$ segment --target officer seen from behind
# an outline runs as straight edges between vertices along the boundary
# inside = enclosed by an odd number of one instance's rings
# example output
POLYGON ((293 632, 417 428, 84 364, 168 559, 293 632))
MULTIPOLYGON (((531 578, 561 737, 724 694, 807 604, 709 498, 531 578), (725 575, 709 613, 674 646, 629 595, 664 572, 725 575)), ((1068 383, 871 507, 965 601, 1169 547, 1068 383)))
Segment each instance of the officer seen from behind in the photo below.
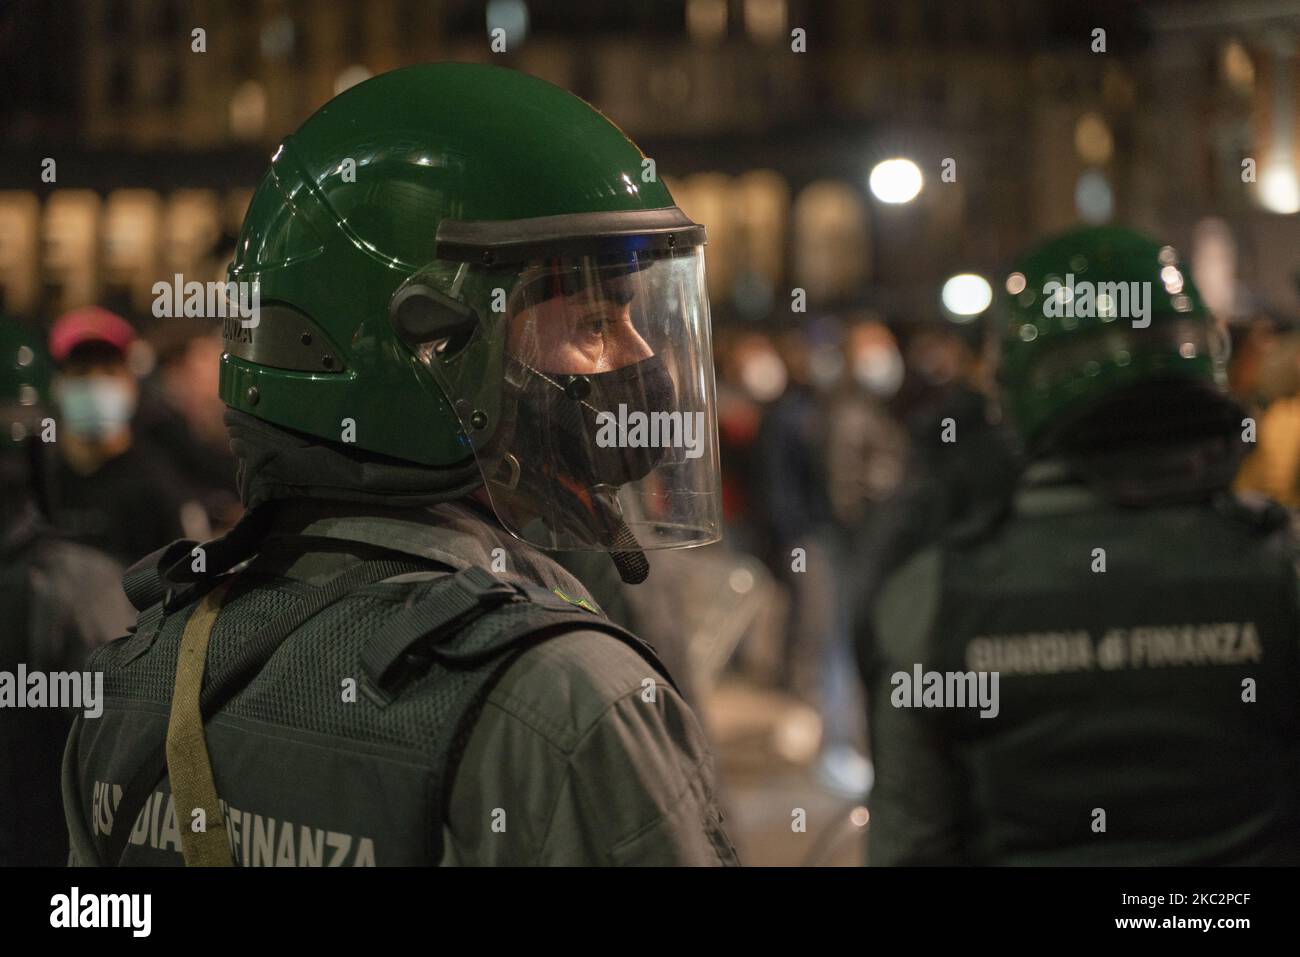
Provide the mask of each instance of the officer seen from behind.
POLYGON ((1228 492, 1250 425, 1221 389, 1227 339, 1208 312, 1175 250, 1123 228, 1082 229, 1049 241, 1023 257, 1009 277, 1001 371, 1006 408, 1031 461, 1002 507, 960 524, 894 574, 877 604, 874 651, 868 669, 876 779, 868 853, 872 864, 1300 864, 1300 680, 1295 549, 1280 508, 1247 506, 1228 492), (902 691, 917 672, 998 676, 995 708, 902 691))
POLYGON ((142 612, 135 635, 97 656, 110 700, 103 719, 77 723, 68 750, 64 787, 76 861, 139 864, 735 864, 713 797, 712 762, 700 726, 649 647, 605 619, 580 584, 539 549, 605 551, 626 582, 646 577, 645 550, 713 542, 719 535, 717 444, 701 228, 685 217, 624 133, 580 99, 530 76, 492 67, 452 64, 412 67, 373 78, 336 97, 282 143, 250 205, 230 274, 232 281, 261 283, 258 321, 226 320, 221 386, 247 516, 225 538, 199 546, 183 541, 128 573, 126 589, 142 612))

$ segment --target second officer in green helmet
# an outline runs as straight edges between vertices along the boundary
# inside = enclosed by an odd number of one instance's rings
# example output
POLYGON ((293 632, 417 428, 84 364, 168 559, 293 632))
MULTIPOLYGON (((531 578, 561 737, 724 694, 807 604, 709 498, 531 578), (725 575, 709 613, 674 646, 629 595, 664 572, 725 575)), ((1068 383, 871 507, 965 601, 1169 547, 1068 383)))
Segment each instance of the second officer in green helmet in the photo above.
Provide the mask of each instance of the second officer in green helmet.
POLYGON ((604 619, 581 585, 544 554, 545 549, 603 550, 629 583, 647 577, 646 550, 708 543, 719 538, 718 462, 702 228, 683 215, 634 143, 584 101, 534 78, 498 68, 460 64, 413 67, 376 77, 336 97, 279 146, 244 221, 230 278, 256 291, 256 317, 229 317, 220 379, 247 517, 223 540, 179 543, 137 564, 125 583, 142 616, 134 634, 98 655, 109 701, 102 719, 77 723, 67 752, 64 789, 75 862, 230 864, 730 864, 736 861, 714 798, 712 763, 701 728, 649 647, 604 619))
POLYGON ((1007 278, 1001 371, 1005 410, 1024 444, 1029 464, 1017 484, 895 573, 877 603, 870 680, 876 782, 867 857, 872 864, 1300 864, 1300 706, 1297 694, 1300 623, 1294 542, 1280 508, 1247 506, 1228 491, 1251 427, 1221 388, 1227 338, 1205 307, 1175 249, 1124 228, 1076 229, 1022 256, 1007 278))

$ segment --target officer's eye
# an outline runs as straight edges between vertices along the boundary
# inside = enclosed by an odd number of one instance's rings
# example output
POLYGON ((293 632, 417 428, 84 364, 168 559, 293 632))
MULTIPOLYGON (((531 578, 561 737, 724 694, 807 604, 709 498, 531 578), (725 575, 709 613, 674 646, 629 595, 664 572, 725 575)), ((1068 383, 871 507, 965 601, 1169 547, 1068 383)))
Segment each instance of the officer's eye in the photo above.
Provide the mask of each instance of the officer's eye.
POLYGON ((594 315, 578 320, 578 335, 585 340, 596 340, 603 337, 608 321, 603 315, 594 315))

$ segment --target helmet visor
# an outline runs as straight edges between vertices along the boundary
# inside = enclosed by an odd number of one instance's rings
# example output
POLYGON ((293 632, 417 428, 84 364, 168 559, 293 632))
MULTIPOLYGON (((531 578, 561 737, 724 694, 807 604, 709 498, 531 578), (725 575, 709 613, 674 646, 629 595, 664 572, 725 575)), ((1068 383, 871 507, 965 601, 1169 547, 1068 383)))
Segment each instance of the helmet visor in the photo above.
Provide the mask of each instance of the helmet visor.
POLYGON ((546 549, 625 551, 706 544, 720 539, 720 486, 712 356, 701 246, 534 258, 506 265, 438 262, 412 280, 443 291, 447 299, 474 313, 467 332, 420 344, 416 350, 447 393, 475 455, 496 515, 513 535, 546 549))

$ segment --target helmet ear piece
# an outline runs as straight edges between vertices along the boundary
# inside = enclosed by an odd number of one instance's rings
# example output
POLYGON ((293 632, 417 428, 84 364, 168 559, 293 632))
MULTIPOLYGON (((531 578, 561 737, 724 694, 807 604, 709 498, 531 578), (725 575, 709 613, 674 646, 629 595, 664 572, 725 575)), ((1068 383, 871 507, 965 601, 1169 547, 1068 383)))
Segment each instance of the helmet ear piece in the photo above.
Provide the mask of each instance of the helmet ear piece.
POLYGON ((477 314, 471 307, 424 283, 414 283, 400 289, 394 296, 390 304, 390 317, 399 336, 412 347, 435 341, 446 341, 445 349, 451 352, 457 351, 467 343, 478 324, 477 314))

